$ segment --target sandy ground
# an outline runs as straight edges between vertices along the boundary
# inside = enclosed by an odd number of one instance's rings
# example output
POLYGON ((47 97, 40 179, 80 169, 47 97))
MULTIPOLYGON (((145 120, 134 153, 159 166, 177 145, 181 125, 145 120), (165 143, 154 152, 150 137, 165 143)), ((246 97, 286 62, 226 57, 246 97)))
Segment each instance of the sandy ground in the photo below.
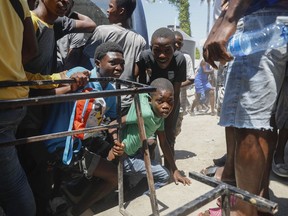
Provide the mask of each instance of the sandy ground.
MULTIPOLYGON (((208 166, 213 164, 212 159, 220 157, 224 155, 226 150, 225 143, 224 128, 217 125, 219 117, 215 116, 211 116, 209 113, 205 115, 190 116, 189 114, 184 116, 181 132, 177 138, 175 149, 176 149, 175 154, 176 163, 179 169, 184 171, 188 177, 190 171, 198 172, 208 166)), ((195 180, 192 180, 192 184, 190 187, 178 185, 177 186, 173 183, 158 190, 156 194, 159 202, 160 215, 166 215, 172 210, 183 205, 188 202, 207 192, 211 189, 201 184, 195 180)), ((279 204, 279 210, 276 216, 288 216, 288 179, 278 177, 271 173, 271 179, 270 190, 271 200, 279 204)), ((145 195, 130 202, 127 206, 127 210, 129 210, 132 215, 151 215, 151 208, 149 200, 145 195)), ((119 213, 118 206, 109 210, 96 214, 97 215, 122 215, 119 213)), ((188 215, 195 215, 211 207, 216 207, 216 201, 212 201, 212 202, 188 215)), ((192 101, 193 97, 191 92, 189 92, 190 97, 188 97, 190 102, 192 101)))

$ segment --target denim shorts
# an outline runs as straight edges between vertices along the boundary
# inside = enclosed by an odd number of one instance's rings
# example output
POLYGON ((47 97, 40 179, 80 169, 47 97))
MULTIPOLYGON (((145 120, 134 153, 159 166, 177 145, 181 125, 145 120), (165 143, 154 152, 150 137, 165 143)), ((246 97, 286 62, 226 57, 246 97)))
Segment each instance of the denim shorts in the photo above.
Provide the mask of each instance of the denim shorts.
MULTIPOLYGON (((271 118, 275 111, 275 103, 285 76, 286 63, 288 59, 287 46, 286 46, 274 49, 269 49, 245 56, 237 57, 231 62, 229 63, 225 85, 225 93, 220 118, 219 125, 227 127, 245 128, 252 129, 263 129, 265 130, 272 129, 271 118)), ((240 31, 247 31, 261 29, 265 26, 275 22, 277 16, 288 16, 288 11, 273 9, 263 9, 246 16, 239 20, 236 33, 240 31)))

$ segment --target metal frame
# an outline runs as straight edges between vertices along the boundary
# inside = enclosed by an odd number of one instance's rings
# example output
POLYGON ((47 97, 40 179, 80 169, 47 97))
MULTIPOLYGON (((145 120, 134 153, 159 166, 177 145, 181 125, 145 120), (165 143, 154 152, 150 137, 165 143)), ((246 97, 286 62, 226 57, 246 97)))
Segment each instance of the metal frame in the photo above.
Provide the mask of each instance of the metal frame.
POLYGON ((189 172, 189 176, 195 180, 199 181, 215 188, 200 196, 194 200, 189 202, 166 215, 169 216, 176 216, 174 215, 180 216, 187 215, 202 207, 203 206, 221 196, 222 196, 222 200, 221 204, 222 208, 222 216, 230 216, 230 196, 232 195, 239 199, 243 200, 257 207, 259 210, 273 214, 277 213, 278 209, 278 204, 269 200, 263 198, 252 194, 248 192, 238 188, 217 180, 214 178, 206 176, 196 172, 189 172))
MULTIPOLYGON (((118 112, 117 124, 93 127, 80 130, 73 130, 69 132, 61 132, 49 134, 18 139, 14 141, 1 143, 0 147, 4 147, 47 140, 54 138, 62 137, 87 132, 95 132, 101 130, 105 130, 113 127, 121 128, 121 96, 130 94, 134 95, 139 131, 142 143, 143 141, 145 166, 147 171, 147 178, 150 192, 151 208, 152 206, 153 215, 158 216, 159 214, 155 190, 153 177, 151 169, 151 164, 145 131, 143 118, 142 117, 141 106, 139 100, 139 93, 147 93, 156 91, 156 88, 135 82, 115 78, 111 78, 90 78, 89 82, 101 81, 116 82, 116 90, 102 91, 83 93, 77 93, 49 96, 42 96, 38 97, 9 100, 0 100, 0 110, 18 107, 21 106, 28 106, 44 104, 58 103, 66 101, 72 101, 80 99, 86 99, 100 97, 117 96, 117 114, 118 112), (130 88, 121 89, 121 84, 130 88)), ((0 81, 0 87, 31 86, 36 86, 56 84, 66 84, 76 82, 72 79, 67 79, 65 80, 47 80, 25 81, 16 82, 14 81, 0 81)), ((123 215, 131 215, 124 207, 123 177, 123 159, 120 157, 118 168, 118 179, 119 201, 119 212, 123 215)))
MULTIPOLYGON (((10 100, 0 100, 0 110, 7 109, 15 107, 24 106, 38 105, 43 104, 58 103, 66 101, 73 101, 79 99, 86 99, 96 97, 100 97, 117 96, 117 110, 118 114, 117 124, 111 125, 100 126, 69 132, 62 132, 24 138, 16 140, 12 142, 5 142, 0 144, 0 147, 3 147, 46 140, 54 138, 62 137, 85 132, 95 132, 101 130, 106 130, 113 127, 121 128, 121 96, 130 94, 134 95, 134 101, 136 108, 140 138, 143 144, 145 165, 147 172, 147 177, 150 193, 150 199, 152 211, 154 216, 158 216, 159 213, 153 177, 151 170, 151 164, 147 142, 147 138, 145 134, 144 122, 142 117, 141 106, 138 93, 146 93, 155 91, 156 89, 152 87, 138 83, 114 78, 91 78, 89 82, 102 81, 116 82, 116 90, 84 93, 77 93, 53 96, 49 96, 10 100), (131 88, 121 89, 121 84, 131 88)), ((222 196, 222 216, 230 216, 230 196, 232 195, 249 203, 255 206, 260 210, 273 214, 275 214, 278 210, 278 204, 269 200, 263 198, 249 193, 248 192, 214 179, 195 172, 189 172, 189 177, 216 188, 191 201, 166 215, 171 216, 177 215, 178 216, 187 215, 220 196, 222 196)), ((17 86, 34 86, 56 84, 71 83, 76 82, 72 79, 68 79, 66 80, 42 81, 43 80, 33 81, 23 81, 19 82, 7 81, 0 81, 0 87, 17 86)), ((120 157, 118 168, 119 211, 122 215, 129 216, 133 216, 124 207, 123 176, 123 159, 120 157)))

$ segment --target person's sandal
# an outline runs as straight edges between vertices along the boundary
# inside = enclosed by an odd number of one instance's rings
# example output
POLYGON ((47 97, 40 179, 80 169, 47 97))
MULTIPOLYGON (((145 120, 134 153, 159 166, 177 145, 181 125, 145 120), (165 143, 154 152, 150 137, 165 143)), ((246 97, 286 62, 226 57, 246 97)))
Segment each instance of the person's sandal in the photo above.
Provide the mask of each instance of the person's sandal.
POLYGON ((216 208, 209 208, 211 209, 204 211, 206 212, 200 213, 197 215, 199 216, 222 216, 222 211, 220 207, 216 208))
POLYGON ((216 172, 218 167, 213 165, 212 166, 208 166, 208 167, 201 170, 200 173, 207 176, 212 177, 214 176, 216 172))

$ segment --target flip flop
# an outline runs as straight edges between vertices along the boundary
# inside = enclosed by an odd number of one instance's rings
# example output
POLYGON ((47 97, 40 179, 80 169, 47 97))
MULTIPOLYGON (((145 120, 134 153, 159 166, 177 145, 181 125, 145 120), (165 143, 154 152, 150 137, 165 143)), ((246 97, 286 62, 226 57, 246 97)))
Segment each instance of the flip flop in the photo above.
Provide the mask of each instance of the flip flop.
POLYGON ((222 216, 222 212, 221 208, 217 207, 219 208, 209 208, 211 209, 204 211, 206 212, 200 213, 197 215, 199 216, 222 216))
POLYGON ((214 176, 216 172, 218 167, 213 165, 212 166, 208 166, 207 168, 201 170, 200 173, 207 176, 212 177, 214 176))

